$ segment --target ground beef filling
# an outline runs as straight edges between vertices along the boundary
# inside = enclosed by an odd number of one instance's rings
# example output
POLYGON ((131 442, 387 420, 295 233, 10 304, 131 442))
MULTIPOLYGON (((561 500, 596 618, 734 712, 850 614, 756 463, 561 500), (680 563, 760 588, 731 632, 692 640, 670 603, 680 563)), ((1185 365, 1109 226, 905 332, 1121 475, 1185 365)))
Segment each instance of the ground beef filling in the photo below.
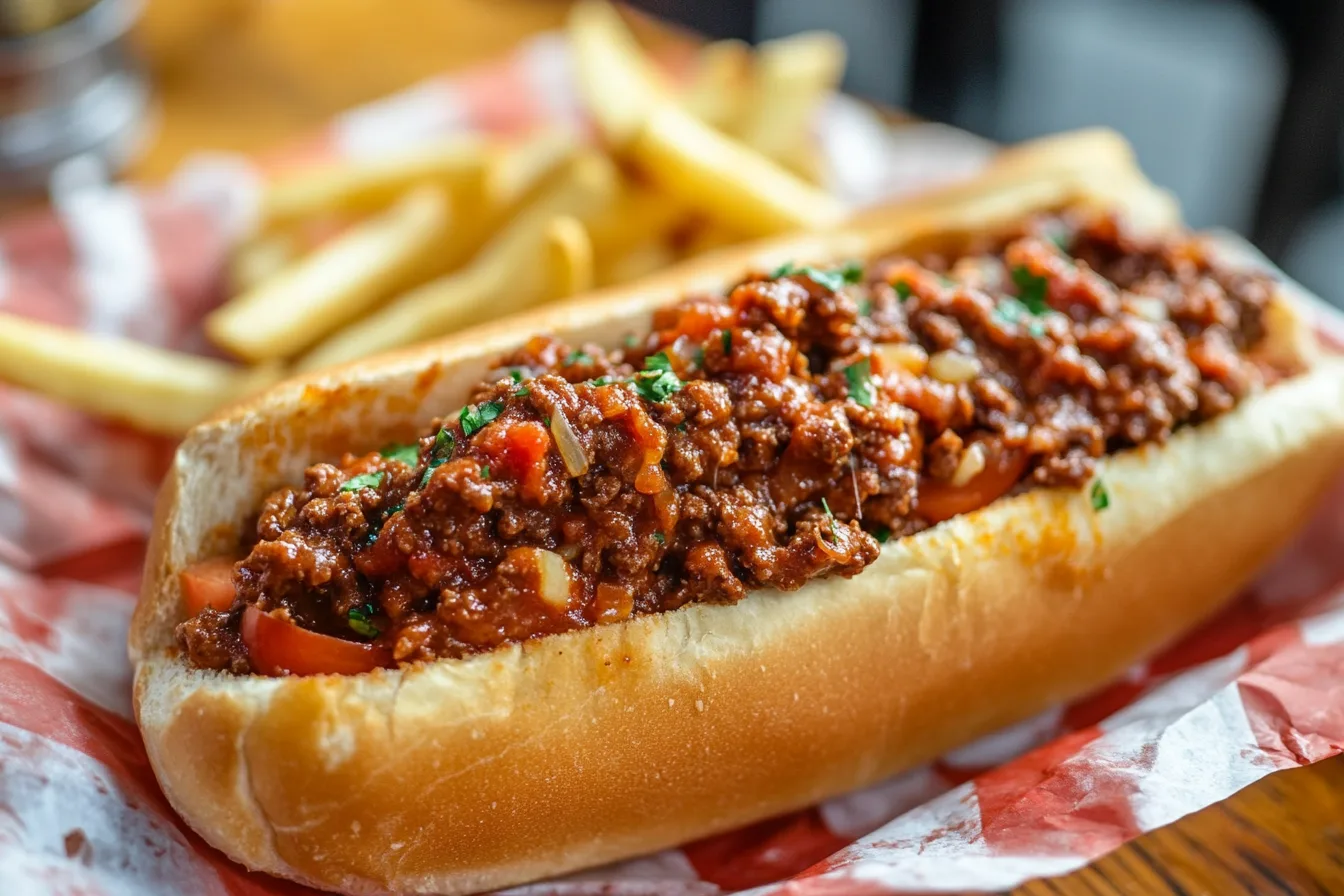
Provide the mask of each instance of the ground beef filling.
POLYGON ((236 567, 233 609, 205 611, 179 626, 179 642, 197 666, 248 670, 238 622, 248 604, 328 636, 375 642, 399 662, 460 656, 510 642, 674 609, 694 601, 735 602, 754 589, 795 590, 819 575, 855 576, 877 557, 882 543, 1036 485, 1088 488, 1098 509, 1107 503, 1104 482, 1094 479, 1097 458, 1119 449, 1164 440, 1177 428, 1222 414, 1267 380, 1288 374, 1251 361, 1273 285, 1265 276, 1223 270, 1193 237, 1146 243, 1126 235, 1115 221, 1050 217, 954 257, 884 258, 862 268, 786 268, 746 280, 725 296, 695 296, 655 314, 651 333, 613 352, 537 336, 500 364, 462 412, 435 422, 418 444, 311 466, 300 485, 270 494, 261 510, 250 550, 236 567))

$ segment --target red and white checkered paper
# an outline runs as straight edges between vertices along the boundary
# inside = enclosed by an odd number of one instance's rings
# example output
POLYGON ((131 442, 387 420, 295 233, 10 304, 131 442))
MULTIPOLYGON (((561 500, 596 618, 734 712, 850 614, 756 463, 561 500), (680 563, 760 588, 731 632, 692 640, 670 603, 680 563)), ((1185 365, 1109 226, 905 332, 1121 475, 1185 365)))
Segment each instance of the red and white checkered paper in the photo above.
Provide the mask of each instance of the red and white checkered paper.
MULTIPOLYGON (((1223 615, 1095 695, 1049 712, 865 791, 682 848, 515 891, 522 894, 898 894, 1007 888, 1029 878, 1073 870, 1140 833, 1216 802, 1274 770, 1303 765, 1341 752, 1344 738, 1344 481, 1295 545, 1223 615)), ((173 815, 154 779, 131 717, 125 635, 139 579, 153 495, 173 444, 97 421, 14 389, 0 391, 0 892, 7 894, 294 894, 305 889, 244 871, 207 846, 173 815)), ((0 222, 0 308, 56 323, 178 347, 200 346, 196 323, 219 297, 220 272, 228 242, 247 212, 251 165, 215 160, 189 166, 175 185, 162 192, 65 184, 54 211, 0 222)), ((281 160, 285 165, 329 155, 374 153, 463 128, 514 133, 557 120, 582 127, 562 39, 547 34, 489 67, 438 79, 346 116, 281 160)), ((825 110, 827 154, 848 161, 835 178, 838 192, 857 202, 973 170, 985 157, 984 144, 945 129, 889 132, 855 104, 840 101, 825 110)), ((1344 347, 1344 326, 1323 311, 1319 323, 1344 347)))

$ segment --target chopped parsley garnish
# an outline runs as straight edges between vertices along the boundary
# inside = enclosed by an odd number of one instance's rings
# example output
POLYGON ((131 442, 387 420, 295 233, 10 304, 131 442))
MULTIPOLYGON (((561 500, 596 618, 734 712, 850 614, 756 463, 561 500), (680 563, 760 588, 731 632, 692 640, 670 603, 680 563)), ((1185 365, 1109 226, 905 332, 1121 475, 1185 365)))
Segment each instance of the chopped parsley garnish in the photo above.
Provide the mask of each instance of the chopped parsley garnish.
POLYGON ((670 360, 665 352, 659 352, 645 358, 645 369, 635 376, 634 383, 636 390, 641 397, 650 402, 659 403, 664 401, 683 387, 683 383, 672 370, 670 360))
POLYGON ((1046 239, 1062 252, 1067 253, 1070 244, 1072 240, 1071 235, 1066 227, 1062 226, 1051 227, 1046 235, 1046 239))
POLYGON ((367 488, 377 488, 382 482, 385 475, 382 471, 359 474, 351 478, 340 486, 340 492, 352 492, 367 488))
POLYGON ((1107 509, 1110 505, 1110 498, 1109 493, 1103 481, 1099 478, 1093 481, 1089 494, 1091 506, 1093 510, 1099 512, 1107 509))
POLYGON ((860 315, 866 317, 871 315, 872 309, 872 301, 866 298, 858 301, 858 310, 860 315))
POLYGON ((688 425, 686 421, 683 421, 676 426, 676 430, 683 433, 688 431, 688 425))
POLYGON ((732 333, 731 329, 726 329, 722 332, 721 339, 723 352, 725 356, 731 355, 733 342, 732 333))
POLYGON ((638 338, 633 334, 627 334, 623 339, 624 346, 628 348, 635 348, 638 344, 638 338))
POLYGON ((1018 299, 1032 314, 1043 315, 1051 310, 1046 300, 1048 284, 1045 278, 1034 275, 1023 266, 1015 266, 1012 271, 1012 278, 1019 291, 1018 299))
POLYGON ((807 277, 817 284, 833 292, 839 292, 847 283, 859 283, 862 277, 863 267, 857 262, 849 262, 839 268, 832 270, 824 270, 809 266, 798 268, 791 261, 783 264, 770 273, 770 279, 777 279, 793 275, 801 275, 807 277))
POLYGON ((459 418, 463 430, 464 436, 469 437, 499 416, 505 406, 502 401, 492 401, 483 403, 477 406, 469 406, 463 409, 459 418))
POLYGON ((446 427, 442 427, 435 436, 434 444, 430 451, 428 463, 419 483, 421 488, 425 487, 430 479, 434 470, 448 461, 451 457, 455 448, 455 437, 446 427))
POLYGON ((666 543, 666 539, 665 534, 659 531, 655 531, 653 534, 653 537, 656 542, 661 545, 666 543))
POLYGON ((909 284, 903 280, 898 280, 893 286, 901 302, 903 302, 909 299, 912 294, 912 290, 909 284))
POLYGON ((489 465, 482 465, 480 475, 483 480, 489 480, 491 477, 491 471, 489 465))
POLYGON ((1045 335, 1045 323, 1031 311, 1026 304, 1015 298, 1007 297, 1000 300, 991 316, 1004 323, 1024 325, 1030 334, 1034 337, 1039 338, 1045 335))
POLYGON ((525 397, 530 394, 530 388, 526 386, 523 386, 513 392, 512 397, 518 398, 525 397))
POLYGON ((892 533, 889 527, 883 526, 879 526, 871 533, 874 538, 880 544, 884 544, 891 538, 892 533))
POLYGON ((703 369, 705 364, 705 351, 702 345, 696 349, 694 360, 697 366, 703 369))
POLYGON ((583 363, 592 363, 592 357, 587 353, 581 350, 574 350, 567 355, 563 362, 566 366, 583 363))
POLYGON ((550 427, 551 423, 551 418, 547 415, 543 415, 542 420, 543 424, 548 428, 550 427))
POLYGON ((419 445, 414 444, 390 444, 380 449, 379 454, 386 459, 398 461, 414 467, 419 461, 419 445))
POLYGON ((523 383, 524 375, 522 369, 517 367, 513 367, 509 369, 510 377, 515 384, 523 383))
POLYGON ((348 614, 348 623, 350 628, 358 634, 367 638, 377 638, 380 634, 380 630, 370 621, 377 612, 371 603, 363 606, 351 609, 348 614))
POLYGON ((824 512, 829 521, 830 529, 828 540, 835 542, 837 539, 837 529, 838 523, 826 499, 822 497, 821 504, 824 512))
POLYGON ((876 396, 875 389, 871 373, 871 358, 864 358, 844 368, 849 388, 848 395, 861 406, 869 408, 873 406, 876 396))
POLYGON ((591 380, 590 383, 595 386, 603 386, 611 384, 613 381, 611 377, 604 375, 591 380))

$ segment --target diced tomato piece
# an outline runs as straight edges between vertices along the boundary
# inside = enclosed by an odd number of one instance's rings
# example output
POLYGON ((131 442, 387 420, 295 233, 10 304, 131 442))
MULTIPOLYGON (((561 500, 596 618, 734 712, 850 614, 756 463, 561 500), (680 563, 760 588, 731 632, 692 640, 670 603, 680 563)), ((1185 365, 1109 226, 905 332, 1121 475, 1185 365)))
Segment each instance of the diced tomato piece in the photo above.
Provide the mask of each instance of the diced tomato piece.
POLYGON ((667 334, 673 342, 678 335, 684 335, 697 342, 705 340, 715 329, 725 329, 733 325, 736 313, 732 307, 719 301, 699 302, 689 305, 680 315, 675 329, 667 334))
POLYGON ((233 571, 236 561, 233 557, 221 556, 195 563, 181 572, 179 578, 184 601, 189 616, 195 616, 207 608, 224 611, 232 605, 235 595, 235 587, 233 583, 233 571))
POLYGON ((915 511, 931 523, 938 523, 955 516, 976 510, 992 502, 1010 490, 1020 479, 1027 465, 1027 455, 1019 451, 1004 452, 988 463, 985 469, 964 485, 959 487, 946 482, 925 478, 921 478, 915 511))
POLYGON ((383 647, 352 641, 307 630, 289 621, 272 616, 250 604, 244 611, 241 626, 241 633, 251 664, 256 671, 270 676, 333 674, 358 674, 394 664, 391 652, 383 647))

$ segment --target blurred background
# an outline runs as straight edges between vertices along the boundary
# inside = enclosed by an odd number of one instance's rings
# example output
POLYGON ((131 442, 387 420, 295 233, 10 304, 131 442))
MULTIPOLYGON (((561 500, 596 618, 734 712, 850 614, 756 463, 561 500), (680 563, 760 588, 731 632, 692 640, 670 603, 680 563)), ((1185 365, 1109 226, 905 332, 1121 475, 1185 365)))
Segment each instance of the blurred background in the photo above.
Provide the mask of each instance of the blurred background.
MULTIPOLYGON (((1177 193, 1192 225, 1228 227, 1250 238, 1295 278, 1340 305, 1344 300, 1344 2, 1325 0, 635 0, 631 5, 710 37, 758 41, 820 27, 840 34, 850 49, 843 87, 858 96, 1004 143, 1088 125, 1110 125, 1129 137, 1150 177, 1177 193)), ((406 0, 393 5, 370 0, 0 0, 0 159, 25 157, 42 128, 59 118, 67 151, 100 143, 137 178, 162 178, 191 150, 207 147, 251 152, 281 144, 349 107, 390 93, 453 65, 473 63, 505 51, 525 28, 557 27, 566 4, 557 0, 406 0), (23 74, 73 58, 58 77, 38 85, 23 74), (146 5, 133 37, 136 57, 119 38, 146 5), (38 47, 24 47, 21 34, 49 31, 38 47), (135 57, 145 61, 153 81, 142 80, 135 57)))
POLYGON ((1247 236, 1305 285, 1344 306, 1344 3, 1333 0, 788 0, 640 0, 636 5, 711 35, 759 40, 811 28, 833 29, 851 49, 844 87, 852 93, 1006 143, 1087 125, 1110 125, 1130 138, 1148 175, 1180 196, 1188 221, 1198 227, 1223 226, 1247 236))

